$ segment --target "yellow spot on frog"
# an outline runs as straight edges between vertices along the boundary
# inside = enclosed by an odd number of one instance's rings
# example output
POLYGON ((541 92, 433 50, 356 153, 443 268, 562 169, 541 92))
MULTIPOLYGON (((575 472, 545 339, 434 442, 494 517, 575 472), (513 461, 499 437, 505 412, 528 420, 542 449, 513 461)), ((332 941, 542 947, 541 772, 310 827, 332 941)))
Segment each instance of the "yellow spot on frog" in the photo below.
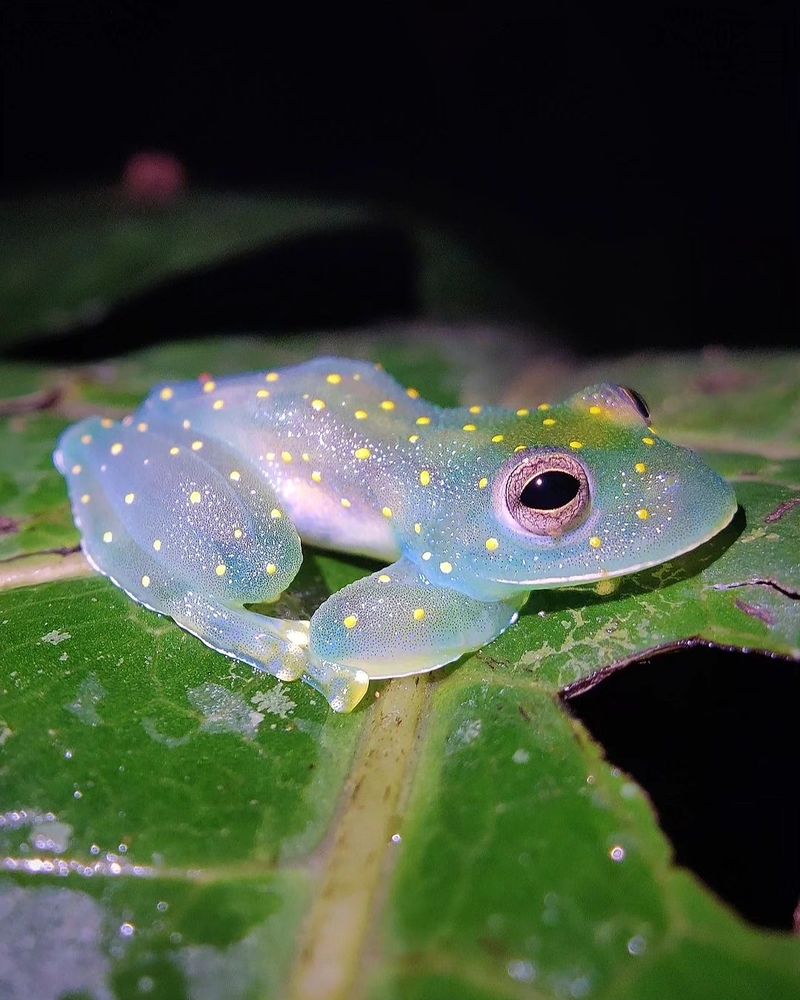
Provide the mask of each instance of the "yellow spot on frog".
POLYGON ((545 412, 551 409, 550 404, 545 402, 538 405, 537 408, 538 411, 545 412))
POLYGON ((391 578, 389 575, 385 574, 381 574, 378 578, 379 582, 383 583, 387 583, 391 582, 391 578))
POLYGON ((492 443, 500 443, 504 441, 504 434, 495 434, 491 439, 492 443))
POLYGON ((106 429, 110 429, 113 425, 113 421, 109 418, 103 418, 101 421, 101 426, 106 429))
POLYGON ((89 493, 81 495, 81 501, 84 505, 89 503, 91 498, 89 493))
POLYGON ((282 513, 278 508, 273 508, 270 512, 270 518, 276 520, 282 518, 282 513))
POLYGON ((186 419, 185 418, 182 422, 183 429, 187 430, 191 428, 191 424, 190 420, 186 419))
POLYGON ((499 546, 499 542, 495 537, 491 537, 486 539, 485 546, 489 552, 493 552, 497 550, 499 546))
POLYGON ((212 379, 204 383, 203 388, 204 393, 209 393, 213 392, 216 388, 216 384, 212 379))
POLYGON ((410 387, 406 389, 406 394, 412 399, 416 399, 420 398, 420 392, 416 388, 410 387))
POLYGON ((515 446, 514 450, 516 454, 517 453, 527 450, 527 446, 522 444, 518 444, 520 445, 515 446))
POLYGON ((326 406, 325 402, 321 399, 316 399, 312 400, 311 405, 314 410, 318 412, 324 410, 326 406))
POLYGON ((362 409, 360 409, 355 411, 354 415, 357 420, 364 420, 368 418, 368 412, 362 409))
POLYGON ((213 404, 213 409, 219 411, 224 407, 224 400, 218 398, 213 404))
POLYGON ((290 452, 286 451, 281 451, 281 458, 284 463, 288 464, 292 462, 292 456, 290 452))
POLYGON ((229 478, 233 481, 239 481, 241 478, 240 472, 237 470, 232 470, 229 475, 229 478))
POLYGON ((165 401, 170 400, 174 394, 173 389, 169 387, 166 387, 161 390, 160 394, 160 398, 165 401))
POLYGON ((530 410, 527 408, 520 408, 516 410, 516 415, 519 417, 526 417, 530 415, 530 410))
POLYGON ((110 531, 105 531, 102 537, 104 543, 111 543, 113 540, 113 533, 110 531))
POLYGON ((92 441, 92 436, 90 435, 86 434, 81 437, 81 442, 84 444, 90 444, 92 441))
POLYGON ((119 455, 123 450, 123 445, 118 442, 113 444, 112 445, 110 451, 112 455, 119 455))
POLYGON ((643 521, 650 519, 650 512, 646 509, 643 508, 636 511, 636 517, 643 521))
POLYGON ((439 566, 440 571, 445 574, 450 574, 453 568, 451 563, 447 561, 442 561, 439 566))
POLYGON ((430 484, 431 480, 431 476, 429 470, 422 470, 419 475, 419 481, 422 486, 426 487, 430 484))
POLYGON ((615 592, 619 589, 620 583, 619 579, 608 579, 599 581, 594 587, 595 593, 601 596, 607 596, 615 592))
POLYGON ((345 498, 341 498, 340 503, 342 507, 347 509, 351 507, 351 502, 349 499, 345 498))
POLYGON ((345 628, 349 630, 355 628, 358 622, 358 617, 353 614, 346 616, 343 620, 343 624, 345 628))
POLYGON ((265 380, 270 383, 277 382, 281 376, 276 372, 270 372, 265 375, 265 380))
POLYGON ((141 579, 141 583, 144 588, 149 587, 151 581, 149 575, 144 575, 141 579))
POLYGON ((594 405, 589 408, 589 413, 592 415, 598 415, 602 413, 602 407, 594 405))
POLYGON ((482 412, 483 407, 479 405, 474 405, 469 407, 469 412, 476 415, 482 412))
POLYGON ((416 424, 420 426, 428 426, 431 422, 431 418, 427 416, 421 416, 416 419, 416 424))
POLYGON ((215 572, 217 576, 224 576, 227 570, 227 568, 224 564, 220 564, 215 567, 215 572))
POLYGON ((202 497, 200 491, 192 491, 189 498, 192 504, 200 504, 202 497))
POLYGON ((144 433, 149 429, 149 425, 145 422, 141 422, 137 424, 137 431, 144 433))
POLYGON ((236 528, 233 533, 235 538, 237 539, 241 539, 243 535, 242 529, 236 528))
POLYGON ((601 538, 597 536, 592 536, 589 540, 589 544, 591 548, 597 549, 601 548, 603 543, 601 538))
POLYGON ((478 489, 485 489, 488 485, 488 480, 486 477, 482 477, 478 482, 478 489))
POLYGON ((583 448, 583 443, 577 440, 573 440, 569 442, 570 448, 574 450, 579 450, 583 448))
POLYGON ((642 437, 642 441, 645 445, 649 447, 655 445, 655 440, 651 437, 642 437))
POLYGON ((422 528, 422 524, 418 522, 414 524, 414 530, 418 535, 421 534, 422 528))
POLYGON ((255 395, 259 398, 269 398, 270 394, 269 390, 263 389, 259 389, 255 395))
POLYGON ((557 421, 553 418, 547 418, 543 420, 543 426, 550 427, 556 425, 557 421))
POLYGON ((125 495, 124 499, 125 503, 129 505, 133 503, 135 498, 135 494, 131 492, 125 495))
POLYGON ((197 451, 201 450, 203 446, 203 442, 200 440, 196 440, 192 442, 191 447, 193 451, 197 451))
POLYGON ((180 450, 178 446, 174 446, 170 448, 170 455, 174 456, 178 454, 180 450))
POLYGON ((395 403, 390 400, 383 400, 380 404, 381 408, 386 411, 393 411, 395 408, 395 403))
POLYGON ((475 424, 468 423, 463 426, 463 430, 468 432, 472 432, 478 430, 475 424))
POLYGON ((413 612, 413 617, 415 621, 420 622, 424 620, 426 616, 426 611, 422 608, 416 608, 413 612))
POLYGON ((155 539, 152 544, 153 544, 153 549, 157 552, 161 550, 162 546, 162 541, 159 539, 155 539))
POLYGON ((410 443, 415 443, 419 441, 420 440, 420 436, 416 434, 411 434, 408 439, 410 443))
POLYGON ((384 517, 388 519, 393 517, 393 512, 391 508, 385 505, 382 509, 382 513, 384 517))
POLYGON ((268 563, 266 566, 266 573, 271 576, 275 575, 277 571, 277 566, 273 563, 268 563))
POLYGON ((362 447, 355 450, 354 454, 357 459, 362 460, 366 460, 370 458, 372 453, 368 447, 362 447))
POLYGON ((71 470, 73 474, 78 475, 82 471, 82 467, 78 464, 74 465, 71 470))
POLYGON ((330 384, 335 385, 341 383, 342 379, 341 375, 337 373, 331 373, 326 376, 326 381, 330 384))
POLYGON ((320 483, 322 480, 322 472, 315 470, 311 474, 311 479, 316 483, 320 483))
POLYGON ((648 470, 647 464, 639 462, 641 463, 636 463, 634 467, 636 472, 640 474, 645 474, 648 470))

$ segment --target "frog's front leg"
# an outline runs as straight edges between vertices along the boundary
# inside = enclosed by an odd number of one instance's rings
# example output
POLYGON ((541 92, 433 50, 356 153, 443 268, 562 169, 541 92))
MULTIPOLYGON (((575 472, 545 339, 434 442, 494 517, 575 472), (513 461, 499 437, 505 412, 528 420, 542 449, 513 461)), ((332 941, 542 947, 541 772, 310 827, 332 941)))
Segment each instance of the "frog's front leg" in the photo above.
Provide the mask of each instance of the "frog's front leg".
MULTIPOLYGON (((434 584, 405 556, 392 565, 344 588, 330 597, 311 618, 309 682, 323 690, 339 670, 358 670, 371 679, 400 677, 434 670, 487 643, 516 621, 519 609, 527 598, 527 593, 496 602, 481 602, 458 591, 434 584)), ((341 706, 345 711, 353 705, 341 706)))

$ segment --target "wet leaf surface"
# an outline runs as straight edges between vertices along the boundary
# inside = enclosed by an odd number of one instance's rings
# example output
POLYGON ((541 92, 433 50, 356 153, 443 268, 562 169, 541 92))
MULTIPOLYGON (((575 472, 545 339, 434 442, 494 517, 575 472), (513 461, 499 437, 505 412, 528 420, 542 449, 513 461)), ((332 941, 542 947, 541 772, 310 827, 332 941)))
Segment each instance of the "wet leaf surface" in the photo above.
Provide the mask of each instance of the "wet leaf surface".
MULTIPOLYGON (((381 337, 312 337, 276 344, 238 338, 169 346, 77 368, 0 365, 0 829, 1 996, 12 998, 384 998, 550 998, 795 997, 800 966, 797 940, 749 926, 676 864, 648 797, 612 765, 558 699, 649 652, 700 640, 800 660, 800 364, 795 356, 705 354, 612 360, 590 366, 528 350, 512 339, 464 332, 438 337, 425 327, 381 337), (437 402, 539 402, 606 378, 636 386, 649 401, 659 432, 697 448, 735 484, 741 510, 731 527, 702 551, 626 580, 611 594, 585 588, 535 594, 517 625, 490 646, 433 676, 374 685, 369 698, 350 717, 330 714, 322 698, 300 684, 285 685, 213 652, 169 622, 135 605, 81 561, 61 479, 50 464, 53 444, 67 422, 91 411, 121 417, 159 380, 279 365, 324 352, 370 357, 437 402)), ((13 212, 3 222, 16 250, 0 275, 2 313, 15 316, 7 337, 59 325, 156 280, 296 227, 299 219, 256 212, 244 201, 215 206, 216 223, 188 249, 210 208, 200 198, 164 215, 157 228, 132 214, 118 246, 118 206, 96 205, 46 245, 40 205, 20 232, 13 212), (151 269, 134 267, 138 240, 151 269)), ((279 611, 307 615, 331 592, 369 570, 367 563, 311 552, 279 611)), ((440 263, 424 277, 430 300, 445 301, 448 282, 440 263)), ((348 220, 312 205, 304 225, 329 226, 348 220)))

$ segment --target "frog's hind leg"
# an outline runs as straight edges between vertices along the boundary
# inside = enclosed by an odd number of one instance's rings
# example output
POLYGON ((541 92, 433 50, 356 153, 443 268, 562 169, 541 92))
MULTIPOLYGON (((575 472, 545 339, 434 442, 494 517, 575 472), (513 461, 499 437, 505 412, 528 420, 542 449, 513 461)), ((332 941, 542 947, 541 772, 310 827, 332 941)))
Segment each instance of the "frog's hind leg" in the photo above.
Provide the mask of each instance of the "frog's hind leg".
POLYGON ((233 468, 233 457, 210 441, 206 449, 177 448, 166 434, 92 419, 70 428, 60 440, 54 461, 67 480, 75 521, 82 534, 82 548, 92 564, 139 603, 164 614, 217 650, 287 680, 299 678, 307 667, 308 622, 286 621, 253 613, 243 605, 274 600, 294 577, 301 562, 300 538, 265 481, 247 467, 233 468))

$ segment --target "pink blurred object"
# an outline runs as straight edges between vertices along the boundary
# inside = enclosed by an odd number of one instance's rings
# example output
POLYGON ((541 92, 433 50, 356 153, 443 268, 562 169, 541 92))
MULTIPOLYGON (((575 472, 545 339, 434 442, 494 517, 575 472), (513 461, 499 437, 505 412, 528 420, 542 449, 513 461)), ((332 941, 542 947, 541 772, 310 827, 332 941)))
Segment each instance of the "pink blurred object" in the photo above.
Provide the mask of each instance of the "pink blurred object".
POLYGON ((163 204, 174 200, 186 187, 187 179, 185 168, 178 158, 168 153, 149 151, 132 155, 124 167, 122 179, 124 193, 132 201, 163 204))

